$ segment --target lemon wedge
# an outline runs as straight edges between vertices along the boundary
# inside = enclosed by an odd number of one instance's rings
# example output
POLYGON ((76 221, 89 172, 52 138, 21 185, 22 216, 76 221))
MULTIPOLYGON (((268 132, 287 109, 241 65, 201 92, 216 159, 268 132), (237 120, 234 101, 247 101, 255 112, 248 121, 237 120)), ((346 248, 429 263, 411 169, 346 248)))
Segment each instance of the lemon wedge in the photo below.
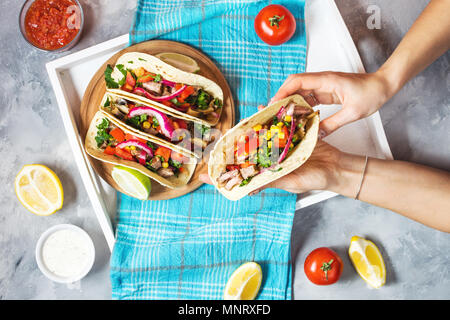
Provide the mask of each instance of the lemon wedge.
POLYGON ((195 60, 190 57, 187 56, 182 54, 171 52, 164 52, 156 55, 156 57, 160 59, 168 64, 172 65, 172 66, 187 72, 195 73, 199 71, 201 69, 200 68, 195 60))
POLYGON ((260 265, 254 262, 249 262, 242 265, 237 269, 233 273, 229 279, 226 285, 224 295, 224 300, 253 300, 257 295, 259 291, 262 279, 262 271, 260 265))
POLYGON ((129 195, 141 200, 147 200, 150 194, 151 190, 151 181, 149 177, 136 170, 121 166, 115 166, 112 171, 111 175, 115 182, 129 195))
POLYGON ((33 164, 31 165, 25 165, 16 176, 15 181, 15 191, 18 198, 22 205, 30 211, 35 214, 43 216, 47 216, 52 214, 61 208, 63 204, 63 189, 60 180, 56 174, 46 166, 37 164, 33 164))
POLYGON ((363 280, 367 282, 372 288, 379 288, 385 284, 386 278, 386 271, 383 258, 377 246, 373 242, 357 236, 352 236, 350 246, 348 251, 350 259, 352 262, 356 270, 363 280))

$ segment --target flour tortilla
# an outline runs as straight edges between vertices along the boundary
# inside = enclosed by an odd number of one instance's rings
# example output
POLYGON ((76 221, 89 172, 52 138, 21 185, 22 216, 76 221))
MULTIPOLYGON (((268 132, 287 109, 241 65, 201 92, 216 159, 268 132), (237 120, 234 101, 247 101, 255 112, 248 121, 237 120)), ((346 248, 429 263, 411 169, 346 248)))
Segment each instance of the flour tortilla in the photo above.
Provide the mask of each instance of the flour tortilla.
MULTIPOLYGON (((117 165, 121 165, 139 171, 164 186, 173 189, 182 187, 188 183, 194 172, 197 162, 196 158, 188 154, 184 153, 185 156, 189 157, 190 161, 183 166, 185 170, 177 176, 173 176, 169 178, 165 178, 150 170, 137 162, 121 159, 113 155, 105 154, 102 150, 97 147, 97 143, 95 137, 97 134, 97 126, 101 123, 103 118, 105 118, 105 114, 99 111, 95 115, 89 127, 85 141, 85 148, 87 153, 91 156, 101 161, 117 165)), ((123 126, 119 126, 125 133, 129 133, 139 138, 146 139, 146 137, 129 130, 123 126)), ((167 147, 166 145, 161 144, 162 146, 167 147)))
MULTIPOLYGON (((107 92, 104 96, 101 103, 99 107, 101 112, 104 113, 107 118, 117 126, 126 128, 130 131, 134 133, 144 137, 145 139, 167 147, 171 149, 181 153, 188 154, 191 156, 196 156, 193 151, 182 147, 167 141, 163 139, 148 133, 139 130, 129 125, 124 121, 117 118, 104 106, 108 98, 111 101, 118 98, 123 98, 133 102, 147 105, 141 101, 137 101, 134 99, 121 94, 115 94, 107 92)), ((165 114, 171 116, 182 119, 180 116, 169 111, 165 110, 153 105, 148 105, 148 106, 165 114)), ((190 121, 192 120, 184 119, 183 120, 190 121)))
POLYGON ((320 118, 318 114, 314 115, 308 122, 306 128, 306 134, 299 144, 294 148, 280 164, 271 169, 274 171, 267 170, 253 177, 247 185, 243 186, 236 186, 229 191, 219 185, 217 181, 221 174, 226 171, 227 162, 227 155, 234 154, 234 142, 242 135, 246 133, 249 129, 258 124, 263 124, 269 121, 275 116, 282 106, 286 106, 291 102, 313 109, 300 95, 293 95, 275 103, 267 107, 241 122, 227 132, 217 143, 211 153, 208 165, 208 173, 215 187, 229 200, 239 200, 253 191, 265 185, 286 175, 301 166, 309 158, 315 147, 317 141, 320 118), (281 167, 281 171, 275 171, 281 167))
MULTIPOLYGON (((156 74, 160 74, 163 78, 174 82, 183 83, 188 85, 199 86, 215 98, 219 98, 223 103, 223 93, 221 88, 214 82, 200 75, 183 71, 166 63, 154 56, 148 54, 137 52, 130 52, 124 54, 117 60, 116 65, 122 64, 125 69, 135 69, 142 67, 148 71, 156 74)), ((218 117, 213 121, 209 121, 195 117, 167 106, 163 104, 129 92, 119 89, 107 89, 108 92, 119 94, 150 105, 158 107, 173 113, 181 118, 190 120, 210 126, 215 126, 218 122, 223 108, 217 110, 218 117)), ((117 82, 123 78, 123 74, 115 67, 111 77, 117 82)))

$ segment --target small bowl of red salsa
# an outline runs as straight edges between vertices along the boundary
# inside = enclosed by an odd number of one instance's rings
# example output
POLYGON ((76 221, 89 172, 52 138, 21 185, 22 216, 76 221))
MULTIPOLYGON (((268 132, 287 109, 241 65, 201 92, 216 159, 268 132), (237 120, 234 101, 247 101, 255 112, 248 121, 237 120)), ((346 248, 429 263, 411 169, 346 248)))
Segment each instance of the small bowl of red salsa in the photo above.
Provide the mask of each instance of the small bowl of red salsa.
POLYGON ((73 47, 78 41, 81 35, 84 22, 84 17, 82 8, 78 0, 27 0, 22 7, 19 19, 21 31, 24 37, 30 44, 39 49, 46 51, 59 52, 67 50, 73 47))

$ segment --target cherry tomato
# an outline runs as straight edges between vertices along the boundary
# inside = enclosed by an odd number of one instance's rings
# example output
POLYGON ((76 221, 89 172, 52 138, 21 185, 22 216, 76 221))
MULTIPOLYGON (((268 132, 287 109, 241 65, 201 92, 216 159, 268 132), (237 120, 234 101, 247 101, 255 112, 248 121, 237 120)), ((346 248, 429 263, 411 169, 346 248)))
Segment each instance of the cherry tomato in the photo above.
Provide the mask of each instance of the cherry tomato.
POLYGON ((309 280, 315 284, 320 285, 329 285, 334 283, 338 281, 342 273, 343 269, 343 264, 342 260, 337 253, 330 249, 325 247, 321 247, 314 250, 308 255, 305 261, 304 266, 304 270, 306 275, 309 280))
POLYGON ((254 23, 254 27, 257 34, 263 41, 270 45, 280 45, 288 41, 292 37, 295 32, 296 26, 295 17, 283 6, 274 4, 265 7, 257 15, 254 23))

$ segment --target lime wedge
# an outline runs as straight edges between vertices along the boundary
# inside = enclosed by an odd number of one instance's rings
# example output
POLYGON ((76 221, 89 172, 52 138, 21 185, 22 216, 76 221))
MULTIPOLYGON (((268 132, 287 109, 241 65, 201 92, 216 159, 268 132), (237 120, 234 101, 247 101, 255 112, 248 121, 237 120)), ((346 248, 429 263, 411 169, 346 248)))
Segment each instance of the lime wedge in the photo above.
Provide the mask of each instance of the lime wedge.
POLYGON ((172 65, 172 66, 187 72, 195 73, 199 71, 201 69, 200 68, 195 60, 190 57, 187 56, 182 54, 170 52, 164 52, 156 55, 156 58, 157 57, 168 64, 172 65))
POLYGON ((151 190, 151 182, 150 178, 136 170, 121 166, 115 166, 112 171, 111 175, 115 182, 129 195, 141 200, 147 200, 150 194, 151 190))

